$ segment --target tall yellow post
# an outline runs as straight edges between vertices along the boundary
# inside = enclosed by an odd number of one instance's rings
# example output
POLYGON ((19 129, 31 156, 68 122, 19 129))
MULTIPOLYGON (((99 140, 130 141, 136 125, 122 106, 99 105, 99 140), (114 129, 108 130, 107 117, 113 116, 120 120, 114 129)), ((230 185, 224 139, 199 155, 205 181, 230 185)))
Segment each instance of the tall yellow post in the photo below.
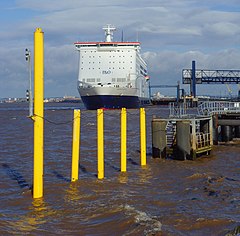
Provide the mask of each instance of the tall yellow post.
POLYGON ((44 125, 44 108, 43 104, 44 92, 44 49, 44 44, 43 39, 44 34, 41 28, 37 28, 34 34, 34 114, 32 118, 34 121, 34 157, 33 180, 33 198, 41 198, 43 195, 43 159, 44 155, 43 151, 44 149, 43 145, 44 125))
POLYGON ((77 180, 78 180, 79 168, 79 155, 80 137, 80 110, 74 110, 73 130, 72 150, 72 170, 71 181, 73 182, 77 180))
POLYGON ((145 110, 144 108, 140 108, 140 145, 141 161, 141 166, 145 166, 146 164, 146 121, 145 110))
POLYGON ((97 134, 98 158, 98 179, 103 179, 104 177, 104 116, 103 109, 98 109, 97 112, 97 134))
POLYGON ((126 172, 126 154, 127 138, 126 140, 127 132, 127 117, 126 108, 122 108, 121 113, 121 172, 126 172))

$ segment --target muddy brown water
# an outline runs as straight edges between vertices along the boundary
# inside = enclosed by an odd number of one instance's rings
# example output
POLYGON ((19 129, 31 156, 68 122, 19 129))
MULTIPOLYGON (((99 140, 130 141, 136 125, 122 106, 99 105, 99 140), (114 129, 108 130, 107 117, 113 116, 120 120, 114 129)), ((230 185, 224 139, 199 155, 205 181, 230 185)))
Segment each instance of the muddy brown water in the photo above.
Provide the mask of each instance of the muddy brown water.
POLYGON ((140 167, 139 144, 139 110, 128 110, 127 133, 128 137, 127 146, 127 173, 120 173, 120 112, 116 110, 104 111, 105 137, 105 178, 101 181, 97 179, 96 120, 96 111, 81 110, 81 132, 79 181, 70 183, 71 169, 72 119, 74 107, 78 108, 79 104, 47 104, 45 114, 44 179, 44 198, 33 200, 31 193, 33 165, 33 123, 28 117, 27 104, 0 104, 0 230, 0 235, 224 235, 240 224, 240 143, 238 142, 215 146, 210 156, 199 157, 196 161, 179 161, 168 159, 152 159, 151 154, 151 115, 168 116, 168 107, 155 107, 146 108, 147 120, 147 167, 140 167))

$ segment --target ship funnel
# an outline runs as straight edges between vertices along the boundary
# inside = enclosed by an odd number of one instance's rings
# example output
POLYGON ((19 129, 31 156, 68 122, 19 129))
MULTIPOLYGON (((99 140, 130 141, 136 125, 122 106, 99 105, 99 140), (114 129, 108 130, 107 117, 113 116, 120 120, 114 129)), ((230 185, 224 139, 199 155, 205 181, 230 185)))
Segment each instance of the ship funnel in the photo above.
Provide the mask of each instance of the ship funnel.
POLYGON ((107 26, 102 28, 104 29, 102 30, 105 30, 105 41, 108 42, 112 42, 113 38, 113 31, 117 30, 116 29, 115 27, 110 25, 111 24, 107 24, 107 26))

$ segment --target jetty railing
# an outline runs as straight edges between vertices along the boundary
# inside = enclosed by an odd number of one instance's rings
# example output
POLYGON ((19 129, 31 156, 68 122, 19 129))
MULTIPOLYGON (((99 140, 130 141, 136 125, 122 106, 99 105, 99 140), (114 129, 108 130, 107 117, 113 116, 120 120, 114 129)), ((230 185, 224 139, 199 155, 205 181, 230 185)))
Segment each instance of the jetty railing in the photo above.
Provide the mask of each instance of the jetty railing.
POLYGON ((211 142, 210 137, 210 133, 205 133, 199 132, 201 133, 196 133, 196 150, 203 149, 201 148, 209 147, 211 145, 210 140, 211 142))
POLYGON ((231 113, 239 113, 240 111, 240 102, 235 102, 217 101, 209 101, 207 102, 202 102, 198 107, 198 114, 201 115, 222 114, 231 113))
POLYGON ((169 104, 169 117, 182 117, 187 116, 187 111, 188 105, 186 104, 179 104, 172 102, 170 103, 169 104))

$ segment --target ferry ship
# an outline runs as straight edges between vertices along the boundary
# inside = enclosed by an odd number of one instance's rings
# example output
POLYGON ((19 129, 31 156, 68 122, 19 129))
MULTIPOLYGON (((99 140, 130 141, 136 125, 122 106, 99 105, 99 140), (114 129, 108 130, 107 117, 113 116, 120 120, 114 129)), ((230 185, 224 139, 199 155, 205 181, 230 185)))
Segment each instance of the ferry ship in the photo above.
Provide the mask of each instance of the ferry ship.
POLYGON ((106 109, 137 108, 150 104, 149 87, 149 77, 147 71, 147 66, 140 54, 140 42, 135 42, 113 41, 113 32, 117 29, 109 24, 102 29, 105 31, 105 41, 101 42, 76 42, 75 46, 79 53, 79 63, 78 90, 81 98, 87 110, 88 109, 93 110, 101 108, 106 109))

